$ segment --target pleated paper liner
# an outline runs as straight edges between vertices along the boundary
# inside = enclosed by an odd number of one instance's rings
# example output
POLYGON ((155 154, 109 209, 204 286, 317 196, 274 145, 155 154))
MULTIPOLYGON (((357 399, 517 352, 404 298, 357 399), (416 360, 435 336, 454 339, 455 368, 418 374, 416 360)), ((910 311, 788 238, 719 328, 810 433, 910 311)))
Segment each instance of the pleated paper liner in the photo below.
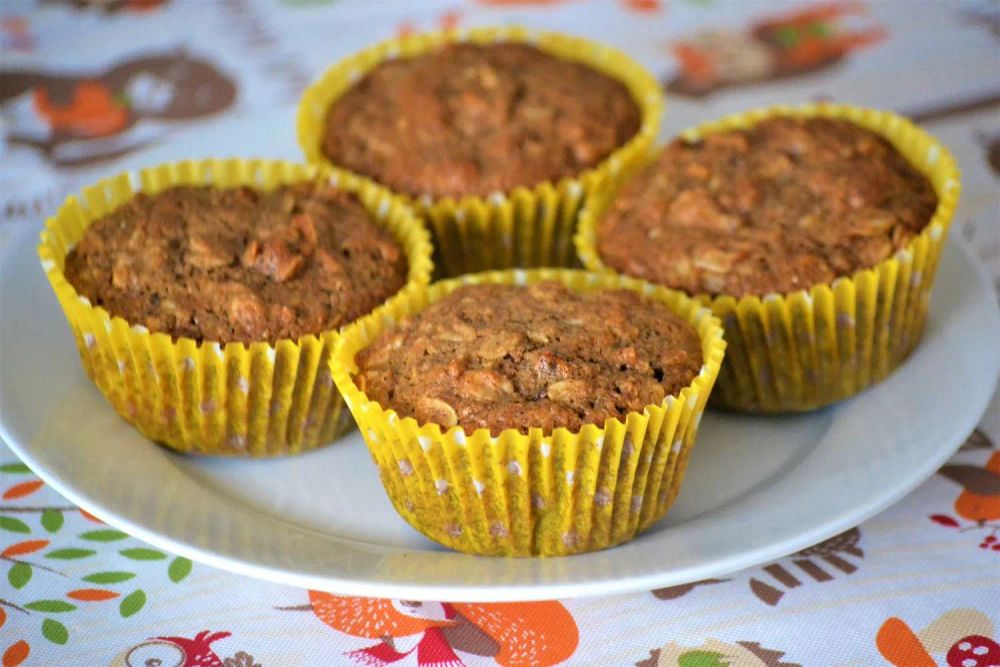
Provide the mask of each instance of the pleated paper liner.
POLYGON ((155 193, 176 185, 249 186, 266 190, 288 183, 326 179, 337 187, 355 193, 376 221, 391 230, 406 252, 409 264, 407 285, 396 297, 428 282, 432 270, 429 234, 405 203, 374 183, 346 172, 277 161, 231 159, 179 162, 142 170, 136 184, 127 172, 85 188, 82 197, 70 196, 55 216, 48 220, 37 252, 75 337, 84 369, 118 413, 149 438, 180 451, 210 454, 269 456, 295 453, 327 443, 350 428, 352 421, 334 387, 329 367, 336 332, 268 342, 218 344, 153 332, 111 315, 79 294, 63 275, 65 257, 91 223, 127 202, 136 192, 155 193))
MULTIPOLYGON (((841 118, 883 136, 916 168, 930 180, 940 202, 926 228, 904 248, 871 269, 793 293, 739 298, 698 296, 723 321, 728 348, 712 403, 736 410, 767 413, 811 410, 849 397, 887 376, 906 359, 921 339, 935 273, 959 196, 960 186, 958 166, 946 148, 913 123, 894 113, 844 105, 812 104, 795 107, 781 106, 728 116, 680 133, 683 138, 696 139, 710 133, 750 127, 764 119, 782 116, 841 118)), ((610 272, 597 253, 596 223, 614 196, 618 185, 609 182, 589 199, 581 216, 575 241, 580 259, 590 270, 610 272)))
POLYGON ((419 34, 385 41, 356 53, 330 68, 304 92, 299 105, 297 125, 299 143, 310 163, 331 164, 321 149, 328 109, 334 101, 376 65, 389 59, 414 56, 432 51, 450 42, 465 41, 484 44, 501 41, 529 43, 559 58, 580 62, 624 83, 641 111, 641 127, 632 139, 593 168, 573 177, 482 197, 469 196, 458 199, 421 197, 413 201, 420 215, 429 221, 437 252, 435 259, 439 271, 448 276, 499 268, 573 265, 576 261, 572 241, 577 215, 584 199, 597 182, 617 181, 618 175, 647 153, 658 131, 663 108, 662 90, 653 76, 625 54, 604 45, 564 34, 529 30, 522 27, 498 27, 419 34))
POLYGON ((678 494, 704 406, 716 378, 725 347, 720 323, 704 306, 678 292, 628 278, 561 269, 544 269, 480 273, 437 283, 416 291, 344 329, 332 362, 334 380, 359 425, 386 490, 397 511, 417 530, 443 545, 468 553, 519 556, 568 554, 602 549, 628 540, 663 516, 678 494), (662 303, 692 323, 701 337, 704 361, 700 374, 677 395, 628 415, 624 422, 611 418, 602 426, 588 425, 575 434, 562 427, 547 436, 537 427, 525 435, 511 428, 492 438, 487 428, 468 433, 458 425, 444 431, 438 424, 422 424, 370 400, 353 381, 355 355, 382 331, 467 283, 529 284, 553 279, 579 292, 619 287, 637 290, 662 303))

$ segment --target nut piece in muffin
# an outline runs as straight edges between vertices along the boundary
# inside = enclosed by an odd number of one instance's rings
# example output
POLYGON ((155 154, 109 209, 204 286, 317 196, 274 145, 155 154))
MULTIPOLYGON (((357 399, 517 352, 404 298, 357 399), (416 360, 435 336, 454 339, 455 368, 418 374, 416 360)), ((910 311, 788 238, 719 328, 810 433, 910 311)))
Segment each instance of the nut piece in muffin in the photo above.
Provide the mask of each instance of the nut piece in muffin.
POLYGON ((65 260, 65 276, 78 292, 113 315, 155 332, 216 342, 271 342, 335 329, 367 313, 404 286, 408 268, 405 253, 390 232, 376 224, 355 196, 321 183, 297 183, 265 192, 245 187, 226 189, 204 186, 177 186, 152 195, 139 194, 115 211, 91 224, 65 260))
POLYGON ((526 286, 484 284, 461 287, 379 337, 355 357, 359 369, 355 378, 361 390, 384 407, 426 423, 436 423, 445 428, 458 424, 468 432, 485 427, 495 436, 505 429, 542 428, 546 434, 561 426, 575 432, 586 424, 602 425, 609 417, 624 420, 628 413, 660 402, 689 385, 703 367, 700 337, 690 324, 663 306, 626 289, 579 293, 552 281, 526 286))
POLYGON ((697 141, 673 140, 656 161, 621 190, 597 224, 597 249, 603 261, 617 271, 696 294, 743 296, 793 292, 874 266, 908 244, 929 223, 938 203, 932 185, 883 137, 845 120, 784 118, 764 120, 750 129, 712 133, 697 141))
POLYGON ((332 104, 328 113, 321 150, 334 163, 370 177, 397 191, 415 196, 450 197, 485 195, 577 175, 598 163, 633 137, 640 128, 640 110, 623 84, 593 68, 552 56, 533 46, 514 43, 477 44, 457 42, 423 55, 382 62, 332 104))

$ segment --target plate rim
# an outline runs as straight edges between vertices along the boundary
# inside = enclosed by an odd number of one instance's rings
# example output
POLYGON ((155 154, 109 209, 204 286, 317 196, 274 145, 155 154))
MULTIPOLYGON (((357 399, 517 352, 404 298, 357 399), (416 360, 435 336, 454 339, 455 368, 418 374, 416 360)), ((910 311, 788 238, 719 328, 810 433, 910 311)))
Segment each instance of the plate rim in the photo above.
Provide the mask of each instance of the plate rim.
MULTIPOLYGON (((156 531, 117 513, 114 509, 75 490, 70 480, 65 481, 41 464, 28 448, 14 438, 3 418, 4 410, 0 405, 0 438, 42 480, 70 502, 96 516, 108 524, 152 545, 208 566, 248 577, 300 588, 333 592, 339 595, 374 596, 385 598, 474 602, 509 602, 626 594, 694 581, 709 576, 720 576, 780 558, 852 528, 893 505, 930 477, 951 457, 982 417, 996 388, 976 397, 963 419, 952 426, 954 440, 935 449, 935 454, 916 465, 887 492, 808 530, 715 560, 707 572, 701 563, 668 570, 590 581, 502 584, 495 586, 484 584, 424 584, 413 582, 359 580, 336 574, 321 575, 288 571, 267 563, 256 563, 193 545, 156 531)), ((992 279, 984 264, 959 235, 953 231, 948 242, 974 273, 980 287, 993 294, 992 279)), ((15 256, 37 231, 28 227, 9 238, 0 261, 0 276, 12 261, 27 261, 15 256)), ((989 299, 987 318, 1000 330, 1000 307, 995 299, 989 299)), ((994 375, 1000 377, 1000 354, 994 354, 994 375)))

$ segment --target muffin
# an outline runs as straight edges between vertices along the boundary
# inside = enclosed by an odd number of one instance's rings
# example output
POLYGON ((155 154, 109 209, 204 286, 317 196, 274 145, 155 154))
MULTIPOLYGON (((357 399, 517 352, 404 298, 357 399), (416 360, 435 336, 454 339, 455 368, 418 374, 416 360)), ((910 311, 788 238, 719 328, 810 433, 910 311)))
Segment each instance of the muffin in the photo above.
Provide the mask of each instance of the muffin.
POLYGON ((465 552, 494 555, 557 555, 593 551, 624 542, 663 516, 678 493, 703 408, 715 379, 725 346, 718 321, 694 300, 676 292, 627 278, 552 269, 483 273, 435 283, 344 329, 334 357, 334 381, 357 419, 388 494, 398 512, 413 526, 439 543, 465 552))
POLYGON ((321 149, 327 159, 411 196, 450 197, 483 196, 570 177, 591 168, 634 137, 640 126, 640 110, 623 83, 587 66, 552 56, 531 44, 498 42, 489 44, 453 43, 424 54, 381 62, 331 104, 327 114, 321 149))
POLYGON ((405 285, 408 268, 405 253, 390 231, 376 224, 355 195, 318 181, 279 185, 272 191, 260 191, 246 186, 223 189, 208 185, 172 187, 153 194, 139 193, 114 211, 94 221, 66 257, 64 271, 67 282, 94 305, 105 308, 110 315, 170 336, 229 343, 294 339, 335 329, 373 310, 405 285))
POLYGON ((958 172, 948 152, 914 125, 890 113, 820 104, 796 110, 781 108, 734 117, 684 133, 620 188, 610 187, 588 201, 577 238, 579 255, 588 268, 613 270, 695 294, 722 318, 730 348, 715 398, 722 405, 743 410, 774 412, 812 409, 850 396, 885 376, 907 357, 920 339, 934 272, 958 196, 958 172))
POLYGON ((73 196, 47 224, 39 250, 41 260, 75 335, 85 369, 114 408, 148 437, 183 452, 261 456, 297 452, 330 441, 351 424, 327 369, 337 330, 413 286, 426 284, 431 270, 429 236, 407 206, 383 189, 353 175, 280 162, 225 160, 170 164, 141 172, 142 191, 134 193, 127 173, 84 190, 85 205, 73 196))
POLYGON ((431 220, 442 270, 450 274, 495 267, 565 264, 571 262, 570 237, 580 202, 597 174, 614 175, 645 152, 658 128, 661 103, 656 83, 646 72, 622 54, 576 38, 546 32, 534 36, 519 28, 473 30, 461 39, 452 32, 407 37, 377 45, 337 64, 304 94, 299 111, 299 141, 309 161, 340 165, 369 177, 416 201, 419 211, 431 220))

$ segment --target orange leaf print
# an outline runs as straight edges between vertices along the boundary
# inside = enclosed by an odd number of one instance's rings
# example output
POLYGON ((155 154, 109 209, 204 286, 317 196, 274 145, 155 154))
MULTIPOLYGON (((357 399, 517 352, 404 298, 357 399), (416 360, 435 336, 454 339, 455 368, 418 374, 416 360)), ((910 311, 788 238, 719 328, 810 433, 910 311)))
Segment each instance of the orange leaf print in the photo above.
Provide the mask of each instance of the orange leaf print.
POLYGON ((309 597, 314 613, 322 622, 339 631, 357 637, 377 639, 385 636, 402 637, 419 633, 431 627, 451 625, 454 621, 421 618, 404 615, 397 611, 390 600, 358 597, 342 597, 318 591, 309 591, 309 597))
POLYGON ((5 491, 1 498, 8 500, 24 497, 36 491, 44 485, 43 480, 32 480, 16 484, 5 491))
POLYGON ((876 645, 881 654, 896 667, 936 667, 936 663, 924 647, 918 638, 904 621, 895 617, 890 617, 883 624, 878 631, 876 638, 876 645))
POLYGON ((9 546, 0 553, 0 557, 9 558, 29 554, 45 548, 50 542, 47 540, 29 540, 17 543, 9 546))
POLYGON ((659 13, 663 8, 663 4, 662 0, 620 0, 621 4, 625 6, 625 8, 636 12, 647 13, 659 13))
POLYGON ((92 514, 81 508, 80 507, 79 511, 82 517, 92 522, 103 525, 104 523, 102 520, 92 514))
POLYGON ((500 650, 494 659, 503 667, 548 667, 566 660, 574 653, 579 641, 578 628, 572 616, 561 603, 554 601, 532 602, 477 604, 471 603, 454 603, 454 608, 498 642, 500 650))
POLYGON ((6 621, 6 613, 2 607, 0 607, 0 627, 1 629, 4 625, 6 621))
POLYGON ((30 647, 26 641, 20 640, 6 649, 2 658, 2 667, 16 667, 20 665, 26 660, 30 653, 30 647))
POLYGON ((103 601, 119 597, 119 593, 110 590, 98 589, 79 589, 68 592, 66 597, 81 601, 103 601))

